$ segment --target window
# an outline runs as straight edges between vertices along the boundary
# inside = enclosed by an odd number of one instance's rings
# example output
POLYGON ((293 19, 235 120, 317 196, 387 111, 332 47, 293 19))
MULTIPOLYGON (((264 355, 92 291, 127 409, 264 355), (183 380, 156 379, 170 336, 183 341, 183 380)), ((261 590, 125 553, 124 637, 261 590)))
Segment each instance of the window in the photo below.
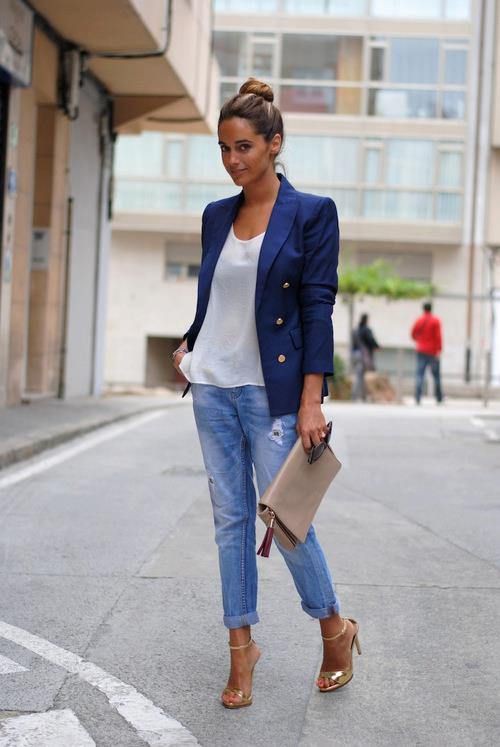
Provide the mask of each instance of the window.
POLYGON ((247 14, 252 13, 277 13, 279 6, 279 0, 215 0, 215 12, 226 12, 243 13, 247 14))
POLYGON ((415 221, 432 219, 433 201, 431 192, 410 192, 389 190, 385 191, 366 190, 364 194, 363 207, 363 216, 370 219, 391 220, 408 220, 415 221))
POLYGON ((438 187, 460 188, 462 181, 462 151, 441 151, 439 156, 438 177, 438 187))
POLYGON ((274 78, 275 72, 275 59, 276 45, 274 35, 270 35, 272 39, 258 38, 252 39, 251 44, 250 66, 253 76, 259 77, 267 79, 274 78))
POLYGON ((369 44, 369 73, 372 84, 368 97, 368 114, 387 118, 432 118, 461 119, 465 117, 467 66, 467 42, 463 40, 452 41, 427 38, 396 38, 371 37, 369 44))
POLYGON ((372 15, 376 17, 394 18, 437 19, 441 17, 441 0, 372 0, 372 15))
POLYGON ((146 132, 139 135, 119 136, 115 151, 115 174, 130 176, 160 176, 162 172, 164 137, 161 133, 151 132, 146 132))
POLYGON ((169 280, 176 280, 181 279, 184 275, 185 268, 184 264, 180 262, 176 262, 167 260, 166 269, 166 278, 169 280))
POLYGON ((194 135, 189 138, 188 144, 187 175, 190 178, 195 178, 200 180, 211 179, 223 179, 227 178, 227 174, 222 164, 220 148, 218 144, 216 135, 194 135))
POLYGON ((361 89, 356 89, 327 87, 304 85, 281 85, 280 107, 283 112, 292 112, 356 115, 361 114, 361 89))
POLYGON ((114 208, 116 212, 149 213, 178 212, 182 210, 182 190, 181 185, 174 183, 147 181, 146 179, 138 181, 119 179, 116 184, 114 208))
POLYGON ((452 20, 470 20, 470 0, 445 0, 445 18, 452 20))
POLYGON ((281 77, 289 79, 360 81, 362 77, 362 61, 363 39, 359 37, 339 37, 308 34, 283 34, 282 51, 281 77))
POLYGON ((446 84, 465 85, 466 81, 467 65, 467 53, 465 49, 447 48, 449 49, 445 49, 445 66, 444 81, 446 84))
POLYGON ((393 83, 436 84, 439 78, 439 43, 437 39, 428 39, 394 38, 389 41, 389 55, 390 59, 388 80, 393 83))
POLYGON ((198 278, 200 267, 200 265, 196 263, 188 263, 184 261, 169 259, 168 254, 167 256, 165 270, 165 279, 169 281, 176 281, 194 278, 198 278))
POLYGON ((382 147, 368 144, 365 147, 364 178, 364 182, 370 184, 381 182, 382 151, 382 147))
POLYGON ((283 157, 292 180, 296 180, 302 183, 317 184, 325 183, 334 184, 356 184, 358 180, 358 141, 353 138, 336 138, 316 136, 298 136, 292 135, 287 138, 283 157))
POLYGON ((391 186, 420 187, 431 187, 434 180, 434 145, 431 141, 405 140, 392 139, 386 143, 386 183, 391 186))
POLYGON ((214 31, 213 35, 214 43, 214 51, 221 71, 221 75, 228 76, 243 76, 247 74, 247 64, 246 60, 247 44, 247 34, 238 32, 214 31))
POLYGON ((437 113, 437 91, 421 90, 383 89, 381 88, 369 90, 368 107, 368 113, 371 115, 390 118, 435 118, 437 113))

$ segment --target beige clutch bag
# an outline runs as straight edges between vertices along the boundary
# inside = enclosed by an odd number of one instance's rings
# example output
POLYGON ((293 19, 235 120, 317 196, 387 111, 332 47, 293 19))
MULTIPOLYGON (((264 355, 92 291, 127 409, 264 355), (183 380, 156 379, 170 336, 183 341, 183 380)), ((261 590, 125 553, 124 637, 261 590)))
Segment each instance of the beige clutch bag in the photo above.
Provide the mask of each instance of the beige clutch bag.
POLYGON ((341 468, 341 464, 328 444, 331 431, 331 423, 329 423, 327 438, 307 454, 304 450, 299 437, 275 478, 260 499, 258 506, 258 514, 267 527, 263 541, 257 554, 268 558, 274 533, 280 545, 289 550, 294 550, 297 544, 305 541, 306 536, 320 503, 333 479, 341 468))

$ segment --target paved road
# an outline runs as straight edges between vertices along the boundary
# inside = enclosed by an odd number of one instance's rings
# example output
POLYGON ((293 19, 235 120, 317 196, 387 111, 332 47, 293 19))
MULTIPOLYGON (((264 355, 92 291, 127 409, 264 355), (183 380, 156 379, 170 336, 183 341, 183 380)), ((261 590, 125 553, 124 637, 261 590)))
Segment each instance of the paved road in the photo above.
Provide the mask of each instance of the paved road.
POLYGON ((260 610, 263 622, 253 630, 264 653, 255 675, 254 707, 236 712, 224 711, 217 699, 226 677, 226 633, 220 624, 219 589, 206 485, 189 403, 84 438, 30 463, 0 473, 0 747, 18 747, 29 734, 38 747, 129 747, 190 744, 221 747, 344 745, 350 747, 385 745, 491 745, 500 743, 498 614, 500 609, 500 445, 489 441, 481 420, 473 421, 469 410, 338 405, 326 407, 334 415, 336 448, 345 466, 321 509, 317 527, 330 560, 345 613, 360 620, 363 655, 356 658, 354 682, 339 693, 324 695, 314 692, 313 681, 319 665, 320 645, 315 623, 302 614, 290 580, 278 554, 259 561, 261 569, 260 610))

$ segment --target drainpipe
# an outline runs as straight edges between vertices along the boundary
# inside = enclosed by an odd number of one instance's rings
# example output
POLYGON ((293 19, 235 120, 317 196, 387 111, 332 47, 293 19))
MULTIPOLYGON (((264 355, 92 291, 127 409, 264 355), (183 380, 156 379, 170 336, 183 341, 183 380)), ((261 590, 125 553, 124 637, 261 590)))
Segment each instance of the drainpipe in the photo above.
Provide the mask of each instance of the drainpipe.
POLYGON ((66 387, 66 360, 67 352, 68 318, 69 288, 70 278, 71 251, 72 233, 72 212, 74 199, 70 196, 67 201, 66 215, 65 248, 65 263, 64 286, 63 304, 62 313, 62 332, 59 367, 59 375, 57 397, 62 400, 65 397, 66 387))
POLYGON ((468 135, 473 131, 473 140, 469 140, 467 159, 471 175, 469 198, 470 202, 470 215, 467 228, 466 239, 468 247, 466 328, 466 338, 464 380, 467 384, 471 381, 472 359, 474 279, 476 260, 485 243, 487 189, 490 140, 490 129, 493 71, 495 23, 495 0, 482 0, 479 5, 477 33, 475 37, 475 48, 477 52, 477 76, 471 75, 471 81, 477 80, 475 104, 468 135))

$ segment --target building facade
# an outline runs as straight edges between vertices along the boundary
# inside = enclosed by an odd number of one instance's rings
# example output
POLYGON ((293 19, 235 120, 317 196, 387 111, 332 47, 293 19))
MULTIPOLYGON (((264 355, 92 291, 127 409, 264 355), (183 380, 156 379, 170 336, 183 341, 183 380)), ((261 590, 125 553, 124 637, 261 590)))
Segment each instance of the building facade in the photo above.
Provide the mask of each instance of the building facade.
MULTIPOLYGON (((378 257, 387 260, 403 277, 430 282, 436 287, 434 306, 444 325, 443 373, 450 388, 476 390, 484 383, 491 338, 491 313, 488 245, 499 226, 491 175, 498 170, 498 146, 484 135, 484 123, 491 121, 493 80, 486 75, 500 43, 491 33, 499 23, 495 0, 252 0, 219 0, 215 1, 214 49, 221 73, 220 101, 232 95, 249 75, 270 82, 285 119, 286 142, 280 158, 288 178, 299 189, 333 197, 338 207, 341 224, 341 266, 372 263, 378 257)), ((200 258, 200 215, 207 202, 237 192, 222 167, 215 136, 189 136, 148 133, 139 138, 120 138, 117 151, 106 375, 108 383, 163 384, 175 380, 168 356, 191 321, 195 305, 196 281, 200 258)), ((391 301, 365 298, 357 302, 356 313, 368 312, 381 346, 379 368, 413 377, 413 349, 408 329, 420 310, 420 301, 391 301)), ((349 343, 348 314, 340 296, 334 311, 336 349, 347 356, 349 343)), ((498 138, 498 112, 492 129, 498 138)))
POLYGON ((211 7, 201 0, 120 0, 108 5, 92 0, 82 3, 75 0, 1 0, 0 13, 0 407, 36 397, 63 397, 96 394, 102 389, 111 202, 113 145, 118 131, 139 132, 150 127, 208 133, 213 130, 215 108, 210 102, 213 85, 217 85, 216 69, 211 52, 211 7), (185 57, 186 49, 197 52, 185 57))

